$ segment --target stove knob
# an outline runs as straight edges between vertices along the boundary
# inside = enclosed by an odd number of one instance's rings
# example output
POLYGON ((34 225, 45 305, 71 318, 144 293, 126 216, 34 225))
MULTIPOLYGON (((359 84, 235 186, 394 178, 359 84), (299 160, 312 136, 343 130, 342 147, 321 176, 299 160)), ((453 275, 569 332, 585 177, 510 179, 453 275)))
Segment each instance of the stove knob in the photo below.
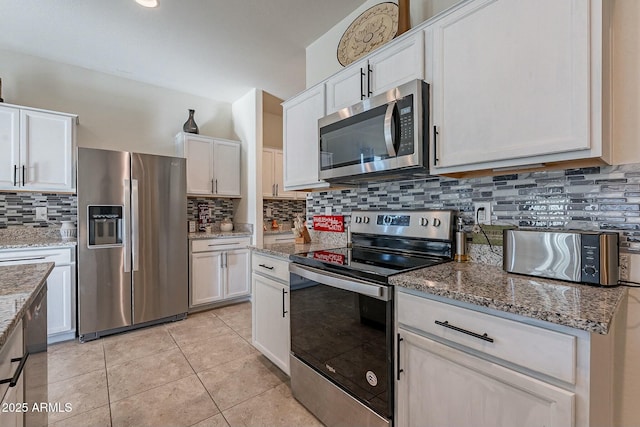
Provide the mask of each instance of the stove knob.
POLYGON ((429 220, 428 222, 428 218, 421 218, 420 221, 420 225, 423 226, 428 226, 429 220))
POLYGON ((441 220, 437 218, 434 218, 432 222, 432 225, 435 227, 439 227, 441 224, 441 220))
POLYGON ((370 220, 370 218, 368 217, 364 217, 363 219, 363 223, 365 224, 369 224, 370 220))
POLYGON ((358 216, 355 217, 355 221, 356 223, 360 223, 362 222, 362 218, 358 216))
POLYGON ((387 215, 386 214, 383 218, 383 224, 387 226, 392 224, 392 220, 393 220, 391 216, 387 215))

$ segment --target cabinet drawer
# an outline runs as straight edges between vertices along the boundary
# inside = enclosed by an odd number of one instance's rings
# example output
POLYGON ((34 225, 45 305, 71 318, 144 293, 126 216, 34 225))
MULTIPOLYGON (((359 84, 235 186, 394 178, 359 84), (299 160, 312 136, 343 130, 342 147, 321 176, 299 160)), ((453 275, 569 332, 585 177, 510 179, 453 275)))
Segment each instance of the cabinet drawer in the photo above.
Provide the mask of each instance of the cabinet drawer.
POLYGON ((56 265, 69 264, 75 261, 75 251, 68 248, 63 249, 57 248, 53 248, 49 249, 45 248, 37 248, 39 249, 27 250, 12 250, 0 251, 0 265, 13 265, 35 263, 54 262, 56 265))
POLYGON ((397 316, 399 324, 408 326, 434 336, 465 346, 469 348, 575 385, 576 373, 576 338, 573 336, 470 310, 412 295, 398 293, 397 304, 397 316), (490 342, 482 338, 488 338, 494 341, 490 342))
MULTIPOLYGON (((23 332, 22 321, 19 321, 5 343, 0 350, 0 379, 12 378, 20 362, 11 362, 11 359, 21 358, 23 355, 23 332)), ((10 384, 6 383, 4 384, 0 384, 0 400, 2 400, 10 384)))
POLYGON ((288 283, 289 281, 289 262, 285 260, 253 253, 252 256, 252 270, 257 273, 284 281, 288 283))
POLYGON ((206 239, 191 240, 191 252, 217 251, 236 249, 243 249, 250 245, 250 239, 246 237, 240 238, 228 238, 206 239))

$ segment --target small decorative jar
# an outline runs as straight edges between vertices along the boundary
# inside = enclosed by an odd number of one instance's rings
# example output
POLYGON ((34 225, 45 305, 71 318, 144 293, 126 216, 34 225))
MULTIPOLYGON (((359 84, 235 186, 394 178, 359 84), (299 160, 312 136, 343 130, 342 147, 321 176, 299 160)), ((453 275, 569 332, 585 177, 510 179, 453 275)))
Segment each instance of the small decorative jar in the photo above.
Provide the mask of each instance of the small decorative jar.
POLYGON ((227 219, 222 220, 220 224, 220 230, 224 232, 228 232, 233 230, 233 223, 230 218, 225 218, 227 219))
POLYGON ((60 233, 62 238, 65 239, 69 239, 76 238, 77 236, 77 229, 74 221, 61 221, 62 226, 61 224, 60 233))

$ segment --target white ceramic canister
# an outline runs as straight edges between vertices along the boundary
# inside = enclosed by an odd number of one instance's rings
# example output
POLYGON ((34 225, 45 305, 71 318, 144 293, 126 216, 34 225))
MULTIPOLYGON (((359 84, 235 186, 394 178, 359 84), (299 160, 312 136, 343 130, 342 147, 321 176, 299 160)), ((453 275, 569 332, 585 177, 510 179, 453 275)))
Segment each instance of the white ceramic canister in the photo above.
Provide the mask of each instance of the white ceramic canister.
POLYGON ((67 239, 76 238, 77 236, 77 229, 74 221, 61 221, 61 225, 60 232, 62 238, 67 239))

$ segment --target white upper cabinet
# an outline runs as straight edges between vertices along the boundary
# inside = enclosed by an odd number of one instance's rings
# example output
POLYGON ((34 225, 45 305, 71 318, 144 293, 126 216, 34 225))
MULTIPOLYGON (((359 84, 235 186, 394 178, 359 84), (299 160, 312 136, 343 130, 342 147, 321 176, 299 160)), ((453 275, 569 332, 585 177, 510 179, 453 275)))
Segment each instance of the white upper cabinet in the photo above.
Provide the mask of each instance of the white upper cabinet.
POLYGON ((0 150, 7 155, 2 155, 0 178, 0 190, 71 192, 75 192, 74 161, 75 135, 75 123, 77 116, 70 114, 31 109, 24 107, 4 105, 0 107, 0 150))
POLYGON ((263 198, 274 199, 296 199, 296 192, 284 190, 283 167, 283 151, 278 149, 264 148, 263 151, 263 163, 262 161, 263 173, 262 186, 263 198))
POLYGON ((426 80, 431 83, 432 103, 432 171, 437 174, 517 167, 578 159, 596 158, 609 161, 608 139, 602 125, 608 119, 603 107, 603 92, 608 60, 603 46, 609 30, 602 0, 473 0, 425 27, 427 67, 426 80))
POLYGON ((239 142, 186 133, 179 133, 176 138, 177 155, 185 157, 187 161, 187 193, 191 195, 234 197, 241 197, 241 175, 240 171, 241 159, 241 146, 239 142))
POLYGON ((324 188, 330 185, 326 182, 319 179, 319 139, 318 120, 325 115, 325 99, 324 84, 319 84, 286 101, 283 105, 283 116, 284 136, 283 140, 284 152, 284 186, 286 190, 302 190, 316 188, 324 188))
POLYGON ((351 64, 343 70, 326 80, 327 106, 327 115, 355 104, 362 100, 394 88, 409 81, 424 78, 424 55, 423 32, 416 33, 396 41, 372 54, 366 59, 351 64))

